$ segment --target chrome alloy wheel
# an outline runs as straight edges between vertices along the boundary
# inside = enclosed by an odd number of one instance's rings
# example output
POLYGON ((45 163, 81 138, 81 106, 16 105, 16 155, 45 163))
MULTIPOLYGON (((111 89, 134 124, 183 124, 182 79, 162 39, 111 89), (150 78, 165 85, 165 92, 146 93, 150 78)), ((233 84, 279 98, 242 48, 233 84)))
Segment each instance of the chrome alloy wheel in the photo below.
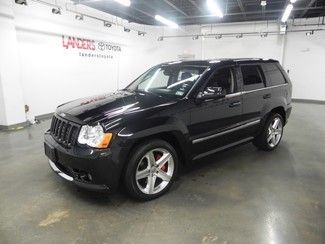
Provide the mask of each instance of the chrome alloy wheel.
POLYGON ((276 146, 277 146, 280 141, 282 136, 283 126, 282 121, 279 117, 275 117, 270 124, 268 129, 267 140, 268 145, 272 148, 276 146))
POLYGON ((161 148, 157 148, 149 151, 142 157, 138 164, 135 177, 138 188, 145 194, 155 194, 161 191, 166 188, 172 177, 174 172, 174 160, 172 154, 168 150, 161 148))

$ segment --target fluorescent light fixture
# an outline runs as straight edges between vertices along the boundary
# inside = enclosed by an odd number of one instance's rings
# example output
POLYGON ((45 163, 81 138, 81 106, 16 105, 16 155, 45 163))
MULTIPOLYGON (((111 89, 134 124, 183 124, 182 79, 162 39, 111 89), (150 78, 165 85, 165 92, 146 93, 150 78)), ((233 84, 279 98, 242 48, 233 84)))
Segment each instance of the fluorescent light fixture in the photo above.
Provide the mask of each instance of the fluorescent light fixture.
POLYGON ((267 4, 266 0, 262 0, 260 4, 262 6, 266 6, 267 4))
POLYGON ((236 38, 242 38, 243 36, 243 34, 238 34, 237 33, 236 38))
POLYGON ((268 33, 264 32, 265 33, 261 33, 260 36, 263 38, 268 36, 268 33))
POLYGON ((76 14, 75 17, 76 20, 81 20, 79 21, 83 20, 83 15, 79 14, 76 14))
POLYGON ((130 32, 131 30, 131 29, 124 27, 124 32, 130 32))
POLYGON ((165 18, 159 15, 155 15, 155 19, 160 22, 172 28, 178 29, 177 28, 179 27, 177 23, 176 25, 176 23, 165 18))
POLYGON ((221 18, 223 17, 223 14, 216 2, 213 0, 207 0, 207 5, 210 12, 214 15, 221 18))
POLYGON ((292 4, 288 4, 285 10, 281 19, 282 22, 286 22, 288 19, 293 8, 293 5, 292 4))
POLYGON ((61 14, 61 9, 59 8, 52 8, 52 13, 55 14, 61 14))
POLYGON ((145 36, 146 32, 138 31, 138 35, 141 36, 145 36))
POLYGON ((159 37, 158 37, 157 41, 163 41, 165 39, 161 36, 159 37))
POLYGON ((115 2, 120 3, 120 4, 125 6, 128 7, 131 5, 131 1, 129 0, 114 0, 115 2))
POLYGON ((197 35, 195 36, 193 36, 192 39, 194 40, 198 40, 199 38, 199 36, 197 35))
POLYGON ((214 37, 217 39, 221 39, 223 37, 221 36, 223 35, 219 34, 214 37))
POLYGON ((314 30, 306 32, 306 36, 309 36, 314 34, 314 30))

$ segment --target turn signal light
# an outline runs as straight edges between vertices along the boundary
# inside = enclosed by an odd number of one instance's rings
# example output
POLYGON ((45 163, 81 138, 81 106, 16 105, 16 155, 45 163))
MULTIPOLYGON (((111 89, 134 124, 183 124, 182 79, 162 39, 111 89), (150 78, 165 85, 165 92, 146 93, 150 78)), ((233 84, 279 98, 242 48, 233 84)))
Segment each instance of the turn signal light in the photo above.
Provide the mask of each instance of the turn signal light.
POLYGON ((96 147, 102 149, 107 148, 109 145, 112 139, 113 135, 112 133, 105 133, 103 136, 103 137, 101 141, 96 147))

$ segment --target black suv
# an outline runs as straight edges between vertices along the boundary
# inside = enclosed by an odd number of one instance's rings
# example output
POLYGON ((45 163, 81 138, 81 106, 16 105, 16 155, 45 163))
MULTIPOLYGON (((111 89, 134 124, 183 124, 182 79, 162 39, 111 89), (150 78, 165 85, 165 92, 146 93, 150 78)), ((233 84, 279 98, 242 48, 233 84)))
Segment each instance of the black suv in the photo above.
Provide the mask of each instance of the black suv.
POLYGON ((171 187, 179 166, 236 145, 252 141, 254 145, 263 150, 270 151, 277 147, 281 139, 283 130, 291 111, 291 103, 292 85, 286 73, 277 61, 260 59, 220 59, 216 60, 192 61, 180 61, 160 64, 150 69, 124 89, 113 93, 76 100, 59 106, 54 114, 50 129, 45 134, 45 151, 52 169, 65 179, 87 188, 113 190, 122 182, 130 195, 140 200, 150 200, 163 194, 171 187))

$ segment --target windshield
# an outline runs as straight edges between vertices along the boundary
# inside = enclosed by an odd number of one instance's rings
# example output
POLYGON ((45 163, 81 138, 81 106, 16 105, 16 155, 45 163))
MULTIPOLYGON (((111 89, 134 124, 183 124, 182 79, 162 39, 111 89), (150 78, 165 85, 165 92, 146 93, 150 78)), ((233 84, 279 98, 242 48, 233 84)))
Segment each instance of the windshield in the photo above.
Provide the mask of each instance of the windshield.
POLYGON ((140 91, 154 93, 160 95, 171 96, 180 98, 185 96, 189 91, 194 84, 206 69, 208 67, 204 66, 182 65, 181 64, 177 65, 174 64, 170 65, 163 65, 155 67, 149 70, 142 75, 129 85, 126 89, 132 91, 140 91))

